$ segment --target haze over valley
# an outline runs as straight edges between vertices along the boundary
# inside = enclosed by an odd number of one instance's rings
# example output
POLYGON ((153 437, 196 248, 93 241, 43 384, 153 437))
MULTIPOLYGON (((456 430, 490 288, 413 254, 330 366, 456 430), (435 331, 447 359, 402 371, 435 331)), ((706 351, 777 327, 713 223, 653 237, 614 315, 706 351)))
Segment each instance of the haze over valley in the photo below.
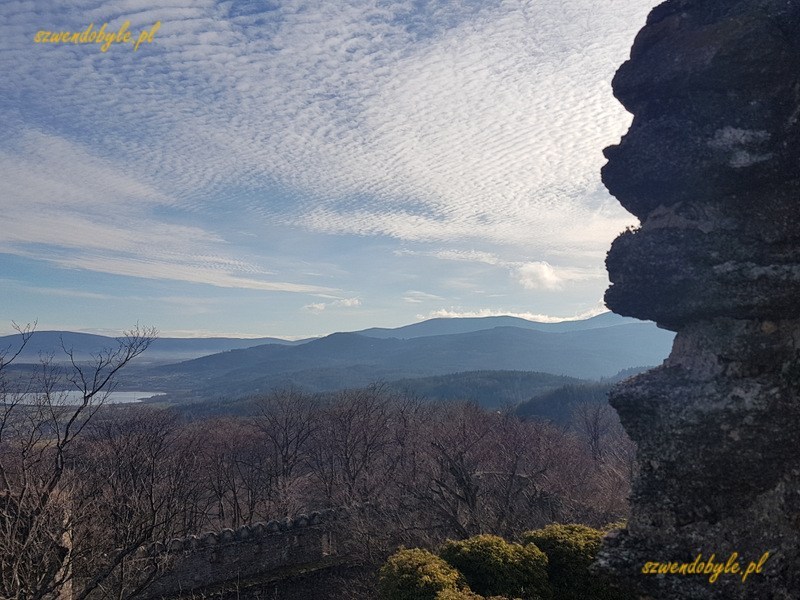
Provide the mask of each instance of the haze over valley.
MULTIPOLYGON (((158 401, 193 402, 204 400, 233 400, 290 387, 309 392, 329 392, 384 382, 438 399, 479 401, 485 405, 496 406, 528 400, 538 392, 581 380, 609 379, 626 370, 658 365, 669 353, 673 334, 648 323, 606 313, 587 319, 548 324, 512 317, 433 319, 394 329, 374 328, 308 340, 205 338, 190 339, 166 338, 156 339, 150 348, 121 374, 118 390, 152 390, 164 394, 158 401), (477 383, 475 372, 497 373, 489 391, 477 383), (527 374, 529 390, 512 373, 527 374)), ((67 332, 36 332, 16 362, 15 372, 29 371, 42 355, 52 354, 56 362, 64 358, 61 346, 72 349, 77 360, 89 361, 93 355, 116 343, 112 338, 67 332)), ((0 337, 0 347, 13 347, 19 343, 19 336, 0 337)))

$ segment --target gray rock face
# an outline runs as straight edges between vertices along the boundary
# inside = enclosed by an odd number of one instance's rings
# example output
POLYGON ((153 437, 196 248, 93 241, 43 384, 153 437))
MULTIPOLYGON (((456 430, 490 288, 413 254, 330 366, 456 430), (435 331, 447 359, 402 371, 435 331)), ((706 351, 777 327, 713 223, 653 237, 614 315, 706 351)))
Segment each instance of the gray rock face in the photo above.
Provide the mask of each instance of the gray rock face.
POLYGON ((607 542, 600 564, 637 583, 644 592, 658 598, 800 598, 800 0, 671 0, 654 9, 614 81, 615 94, 634 115, 633 126, 618 146, 607 149, 603 181, 625 208, 641 219, 641 228, 618 237, 606 258, 611 284, 605 302, 618 314, 652 320, 678 333, 671 355, 662 367, 619 385, 611 396, 628 433, 638 444, 640 473, 635 484, 629 528, 607 542), (743 570, 769 552, 758 576, 724 573, 711 585, 708 575, 684 574, 644 575, 646 562, 693 563, 698 555, 724 562, 735 552, 743 570))
POLYGON ((800 316, 800 250, 796 242, 800 228, 800 124, 800 3, 786 0, 673 0, 656 7, 634 45, 630 60, 621 67, 613 81, 615 94, 634 115, 632 127, 619 145, 605 150, 609 161, 603 172, 603 181, 624 207, 643 221, 641 229, 617 239, 607 259, 612 285, 607 294, 608 305, 619 314, 650 319, 675 330, 687 322, 719 316, 775 319, 800 316))

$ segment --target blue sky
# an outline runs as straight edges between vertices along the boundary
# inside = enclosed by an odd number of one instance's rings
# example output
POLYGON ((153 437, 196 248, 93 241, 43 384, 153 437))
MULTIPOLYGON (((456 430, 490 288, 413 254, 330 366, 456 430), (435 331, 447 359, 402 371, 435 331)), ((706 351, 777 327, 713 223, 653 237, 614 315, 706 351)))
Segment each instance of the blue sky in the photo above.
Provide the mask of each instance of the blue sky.
POLYGON ((636 221, 607 194, 599 179, 603 147, 617 142, 631 118, 612 97, 610 82, 654 0, 407 1, 195 0, 38 1, 0 4, 0 104, 0 332, 9 332, 11 323, 38 320, 39 328, 117 333, 137 322, 155 326, 166 336, 221 335, 304 337, 373 326, 396 326, 431 317, 511 314, 542 320, 597 314, 607 281, 602 260, 613 237, 636 221), (83 31, 90 23, 116 31, 127 20, 134 37, 161 21, 151 43, 113 45, 103 53, 97 44, 36 44, 37 31, 83 31))

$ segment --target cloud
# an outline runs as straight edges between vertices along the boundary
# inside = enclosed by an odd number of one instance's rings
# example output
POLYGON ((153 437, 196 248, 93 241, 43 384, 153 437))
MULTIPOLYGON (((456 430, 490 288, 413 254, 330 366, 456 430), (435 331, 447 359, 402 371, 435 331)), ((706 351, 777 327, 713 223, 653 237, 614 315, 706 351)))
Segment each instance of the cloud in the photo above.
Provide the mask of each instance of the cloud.
POLYGON ((303 309, 318 315, 326 309, 328 305, 324 303, 313 303, 304 306, 303 309))
POLYGON ((617 140, 631 119, 611 96, 609 81, 653 1, 555 0, 447 4, 398 2, 379 7, 366 0, 351 0, 307 6, 299 0, 276 3, 268 12, 242 3, 128 1, 106 2, 85 12, 68 10, 54 1, 30 10, 23 5, 7 19, 10 27, 40 26, 43 13, 54 27, 131 18, 133 29, 162 19, 157 41, 136 53, 117 47, 102 55, 91 47, 39 47, 32 61, 30 40, 11 39, 5 64, 28 100, 19 118, 70 127, 71 135, 89 142, 101 153, 114 156, 181 208, 202 211, 209 201, 222 199, 269 219, 326 233, 388 236, 405 240, 487 240, 534 248, 574 246, 583 249, 604 245, 632 219, 606 196, 598 197, 601 148, 617 140), (274 183, 289 191, 284 207, 262 197, 232 194, 231 187, 257 190, 274 183), (59 89, 57 105, 50 100, 52 89, 59 89))
MULTIPOLYGON (((2 181, 0 251, 64 268, 221 287, 315 295, 308 311, 347 307, 343 294, 360 295, 394 265, 373 257, 359 258, 360 273, 330 273, 352 254, 324 254, 355 242, 329 243, 329 237, 374 237, 387 253, 401 245, 416 253, 434 244, 444 247, 436 258, 495 267, 525 289, 564 291, 600 272, 603 255, 613 237, 634 221, 605 191, 599 179, 603 147, 617 141, 631 119, 613 97, 609 83, 655 0, 526 0, 450 2, 343 0, 336 2, 213 0, 113 0, 101 3, 45 1, 4 6, 0 66, 11 85, 4 89, 0 171, 2 181), (34 46, 31 33, 42 28, 79 31, 92 22, 115 28, 128 18, 134 31, 163 21, 154 41, 135 52, 117 44, 104 53, 92 46, 34 46)), ((448 278, 448 285, 490 290, 489 282, 464 269, 448 278)), ((418 281, 393 291, 407 305, 435 299, 401 291, 407 286, 440 290, 420 272, 418 281)))
POLYGON ((0 231, 0 251, 28 258, 47 261, 60 266, 133 277, 202 283, 218 287, 301 293, 332 292, 335 288, 265 279, 272 273, 258 265, 233 255, 222 237, 203 228, 161 221, 152 211, 173 207, 179 202, 144 181, 133 178, 110 160, 94 156, 83 145, 27 128, 15 140, 11 150, 0 151, 0 172, 6 177, 0 207, 4 217, 4 226, 0 231))
POLYGON ((572 282, 606 278, 605 272, 600 269, 568 268, 555 267, 544 260, 519 264, 514 267, 516 277, 521 285, 527 289, 561 290, 567 284, 572 282))
POLYGON ((551 265, 546 262, 534 262, 521 265, 517 270, 520 282, 526 289, 538 289, 542 288, 552 290, 561 288, 563 284, 563 278, 558 275, 551 265))
POLYGON ((495 254, 486 251, 447 249, 420 251, 406 250, 395 253, 400 256, 423 256, 441 260, 454 261, 495 266, 505 269, 523 288, 532 290, 539 289, 554 291, 561 290, 569 283, 594 279, 605 279, 605 271, 598 267, 585 267, 555 266, 546 261, 530 261, 506 260, 495 254))
POLYGON ((347 298, 341 300, 333 304, 337 306, 348 307, 357 307, 361 305, 361 300, 358 298, 347 298))
POLYGON ((504 261, 500 259, 496 255, 486 251, 480 251, 472 249, 468 250, 452 249, 444 249, 428 251, 417 251, 405 249, 394 252, 399 256, 426 256, 442 260, 446 260, 475 263, 482 263, 492 265, 502 265, 504 261))
POLYGON ((361 300, 358 298, 341 298, 324 304, 323 302, 305 305, 303 308, 315 314, 319 314, 329 308, 335 308, 339 307, 344 308, 352 308, 361 306, 361 300))
POLYGON ((403 297, 404 302, 413 304, 417 304, 429 301, 439 301, 444 299, 440 296, 420 291, 412 290, 408 290, 403 297))
POLYGON ((417 319, 446 318, 477 318, 501 316, 511 316, 538 322, 547 323, 554 323, 568 321, 583 320, 609 311, 601 304, 594 308, 571 316, 563 317, 537 313, 525 312, 506 311, 495 309, 464 309, 452 307, 448 309, 440 309, 432 311, 426 315, 417 315, 417 319))
POLYGON ((98 300, 105 301, 115 299, 112 295, 73 289, 27 285, 14 280, 2 278, 0 281, 5 288, 12 288, 18 292, 25 292, 50 296, 54 296, 87 300, 98 300))
POLYGON ((364 235, 384 235, 412 241, 471 239, 538 247, 563 246, 565 239, 582 248, 607 243, 631 218, 614 203, 597 196, 602 147, 616 140, 629 124, 629 116, 613 101, 608 83, 619 59, 625 55, 633 28, 649 2, 617 4, 568 1, 506 4, 488 10, 467 25, 451 29, 393 65, 385 79, 378 80, 377 94, 367 96, 365 138, 369 163, 346 144, 339 156, 334 188, 343 187, 343 194, 351 193, 346 177, 357 169, 367 174, 374 200, 370 205, 350 207, 327 202, 306 213, 300 222, 316 230, 364 235), (409 210, 390 201, 396 196, 412 198, 424 205, 424 210, 409 210), (600 226, 579 232, 580 224, 589 220, 600 226), (596 27, 598 17, 606 27, 596 27))

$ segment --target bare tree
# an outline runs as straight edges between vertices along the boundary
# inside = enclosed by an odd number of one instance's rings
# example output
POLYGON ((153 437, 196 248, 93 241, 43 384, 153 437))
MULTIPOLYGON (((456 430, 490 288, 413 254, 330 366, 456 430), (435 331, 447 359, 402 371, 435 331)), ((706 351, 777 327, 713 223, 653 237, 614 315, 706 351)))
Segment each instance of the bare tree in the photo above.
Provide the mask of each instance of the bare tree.
POLYGON ((312 438, 319 427, 319 403, 316 398, 305 394, 296 389, 290 388, 276 391, 257 400, 257 413, 252 422, 264 439, 264 451, 268 454, 271 473, 275 483, 274 512, 282 516, 290 516, 302 509, 303 504, 300 500, 302 483, 305 478, 300 471, 308 462, 312 438))
POLYGON ((574 416, 575 426, 580 435, 588 446, 595 465, 593 480, 590 486, 593 492, 592 499, 593 507, 607 519, 618 520, 628 516, 628 497, 630 493, 630 484, 635 474, 636 464, 635 458, 636 446, 624 430, 614 409, 607 403, 576 405, 574 416))
POLYGON ((545 489, 546 477, 555 470, 552 462, 553 450, 560 437, 554 427, 545 423, 523 422, 512 414, 507 413, 498 415, 490 444, 495 448, 490 465, 481 474, 481 479, 487 489, 484 498, 486 518, 483 530, 507 537, 513 537, 532 527, 549 522, 551 506, 550 498, 545 489))
POLYGON ((589 446, 593 458, 598 461, 602 459, 605 451, 605 439, 612 429, 617 418, 613 408, 606 402, 583 401, 576 404, 572 412, 572 421, 576 429, 584 438, 589 446))
POLYGON ((80 514, 93 514, 93 519, 76 519, 73 526, 73 563, 75 574, 74 598, 115 598, 119 600, 134 597, 158 576, 165 565, 164 557, 153 554, 138 556, 137 549, 155 542, 167 543, 170 539, 187 534, 181 527, 187 491, 196 485, 193 473, 185 468, 197 449, 182 443, 177 416, 165 410, 137 407, 104 411, 88 427, 72 475, 79 479, 72 505, 74 510, 80 505, 80 514))
POLYGON ((374 500, 383 486, 392 480, 394 462, 390 457, 389 449, 392 443, 390 397, 379 384, 365 389, 340 392, 331 402, 321 408, 319 412, 319 426, 315 428, 309 464, 311 473, 324 491, 326 502, 333 505, 350 505, 374 500))
POLYGON ((253 519, 257 512, 264 514, 271 495, 271 484, 268 467, 265 463, 266 450, 260 445, 262 441, 251 425, 234 420, 221 418, 205 423, 204 442, 200 451, 204 465, 203 472, 197 475, 206 483, 213 506, 213 518, 210 523, 215 528, 231 527, 236 528, 253 519))
POLYGON ((491 435, 496 422, 475 404, 453 404, 442 410, 432 424, 427 444, 430 469, 427 484, 420 499, 428 509, 442 521, 442 526, 462 538, 481 533, 483 529, 479 513, 482 488, 479 474, 488 463, 489 458, 486 441, 491 435))
POLYGON ((7 380, 8 367, 31 337, 34 327, 18 328, 22 340, 19 348, 11 357, 0 360, 0 491, 0 597, 17 600, 56 597, 73 579, 71 534, 75 519, 89 517, 75 514, 71 507, 74 486, 66 471, 75 442, 113 390, 117 373, 146 349, 156 336, 155 330, 135 328, 119 339, 117 347, 98 353, 89 364, 79 362, 70 349, 65 349, 68 365, 62 368, 47 356, 42 361, 36 377, 24 386, 11 386, 7 380), (76 403, 66 392, 67 387, 79 395, 76 403))

